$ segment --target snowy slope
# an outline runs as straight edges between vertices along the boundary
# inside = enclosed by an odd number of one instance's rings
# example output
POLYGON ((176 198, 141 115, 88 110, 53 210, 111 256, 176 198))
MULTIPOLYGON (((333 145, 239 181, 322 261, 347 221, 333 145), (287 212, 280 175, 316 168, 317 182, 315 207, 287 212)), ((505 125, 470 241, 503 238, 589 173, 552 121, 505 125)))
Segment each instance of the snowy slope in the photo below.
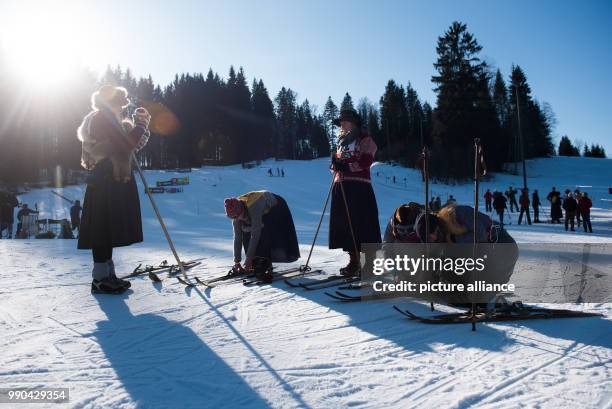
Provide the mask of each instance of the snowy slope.
MULTIPOLYGON (((239 285, 189 290, 171 280, 154 287, 146 277, 133 280, 133 291, 121 296, 90 296, 90 253, 75 250, 75 241, 63 240, 0 241, 0 265, 4 280, 0 293, 0 384, 4 386, 69 386, 72 400, 65 406, 78 408, 141 407, 145 408, 288 407, 338 408, 343 407, 609 407, 612 403, 612 308, 608 305, 573 306, 606 313, 606 318, 481 325, 475 334, 464 326, 428 326, 408 321, 392 310, 390 302, 342 304, 329 300, 321 291, 307 292, 287 288, 284 284, 250 289, 239 285)), ((238 166, 205 168, 190 173, 191 184, 181 194, 155 196, 183 259, 205 257, 204 264, 193 272, 203 278, 223 273, 231 263, 231 226, 223 211, 223 198, 251 190, 269 189, 285 197, 293 213, 303 256, 307 256, 330 180, 326 159, 308 162, 268 161, 259 168, 244 170, 238 166), (267 177, 267 167, 283 167, 288 177, 267 177)), ((510 231, 520 242, 612 242, 612 211, 607 190, 612 172, 612 160, 553 158, 528 162, 529 186, 538 188, 543 198, 554 184, 560 191, 584 184, 593 197, 593 234, 567 233, 559 225, 509 226, 510 231)), ((422 201, 422 184, 418 172, 377 163, 372 169, 382 228, 399 202, 422 201)), ((126 272, 139 263, 155 263, 171 257, 145 194, 141 194, 146 242, 115 251, 115 263, 126 272)), ((62 217, 69 205, 43 188, 24 195, 20 200, 38 204, 43 216, 62 217)), ((326 249, 327 223, 325 219, 311 263, 332 272, 346 262, 343 253, 326 249)), ((444 199, 451 193, 462 203, 472 202, 472 184, 456 186, 432 184, 432 192, 444 199)), ((521 177, 495 174, 492 180, 483 182, 483 189, 521 186, 521 177)), ((395 301, 419 313, 427 313, 427 305, 408 300, 395 301)), ((149 171, 149 183, 185 174, 149 171)), ((59 190, 68 197, 81 198, 85 187, 70 187, 59 190)))

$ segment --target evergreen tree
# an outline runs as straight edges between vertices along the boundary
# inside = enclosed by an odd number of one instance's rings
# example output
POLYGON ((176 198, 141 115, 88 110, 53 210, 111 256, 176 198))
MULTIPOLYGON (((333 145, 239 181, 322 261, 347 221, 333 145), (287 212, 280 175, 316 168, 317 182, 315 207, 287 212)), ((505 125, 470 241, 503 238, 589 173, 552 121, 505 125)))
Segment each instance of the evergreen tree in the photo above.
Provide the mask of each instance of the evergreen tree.
POLYGON ((354 109, 354 106, 352 98, 349 94, 348 91, 345 95, 341 104, 340 111, 345 110, 354 109))
POLYGON ((375 140, 380 140, 380 123, 379 114, 377 109, 374 105, 370 105, 368 110, 367 119, 367 131, 370 136, 375 140))
POLYGON ((408 123, 408 131, 406 137, 406 161, 411 167, 415 164, 424 143, 424 136, 422 128, 424 117, 422 106, 417 93, 409 82, 406 88, 406 104, 408 123))
POLYGON ((253 113, 256 119, 253 132, 252 132, 254 140, 258 142, 255 147, 256 153, 256 158, 260 160, 270 156, 278 155, 274 148, 277 146, 277 138, 276 133, 274 107, 267 90, 261 78, 259 81, 253 80, 251 101, 253 113))
POLYGON ((523 149, 526 158, 540 157, 552 155, 554 151, 550 134, 551 130, 545 114, 538 103, 534 101, 531 95, 531 89, 527 82, 526 77, 522 69, 518 66, 513 66, 510 81, 510 117, 512 132, 514 136, 515 146, 514 153, 515 161, 520 159, 521 146, 518 143, 520 134, 518 128, 518 114, 520 113, 523 149), (517 99, 519 112, 517 114, 517 99))
POLYGON ((587 144, 585 144, 584 149, 584 156, 586 157, 601 158, 606 158, 606 154, 604 148, 598 144, 592 144, 590 148, 589 148, 587 144))
POLYGON ((297 96, 291 89, 282 87, 275 99, 277 124, 278 129, 279 143, 278 153, 280 158, 295 159, 297 154, 296 114, 297 110, 296 102, 297 96))
POLYGON ((356 111, 360 116, 362 120, 362 126, 364 129, 368 129, 368 116, 370 109, 371 105, 372 105, 368 99, 364 97, 359 100, 356 111))
POLYGON ((493 101, 495 108, 496 113, 500 124, 504 124, 507 122, 509 111, 508 90, 500 70, 498 69, 496 73, 495 82, 493 88, 493 101))
POLYGON ((472 174, 471 153, 474 137, 481 136, 479 120, 480 99, 483 92, 482 79, 486 74, 486 64, 480 60, 479 54, 482 49, 475 37, 468 31, 466 24, 454 22, 446 32, 438 39, 437 48, 438 58, 434 66, 438 74, 432 77, 432 82, 436 85, 437 105, 433 117, 433 136, 434 142, 431 171, 433 175, 444 176, 452 175, 457 178, 466 178, 472 174))
POLYGON ((330 153, 330 146, 325 124, 326 122, 325 118, 321 115, 320 115, 313 118, 312 127, 310 134, 310 140, 313 153, 313 157, 317 158, 320 157, 329 157, 330 153))
POLYGON ((432 144, 431 134, 433 110, 431 106, 427 101, 423 105, 423 137, 425 146, 431 146, 432 144))
MULTIPOLYGON (((563 136, 560 141, 558 149, 558 156, 580 156, 579 149, 573 145, 568 136, 563 136)), ((584 156, 588 156, 586 150, 584 155, 584 156)), ((586 144, 584 148, 586 149, 586 144)))
POLYGON ((297 143, 296 148, 296 159, 313 159, 313 151, 311 147, 311 132, 313 128, 313 118, 308 98, 296 109, 296 139, 297 143))
POLYGON ((338 117, 339 113, 339 109, 335 104, 330 96, 329 96, 325 105, 324 109, 323 116, 327 137, 330 142, 330 146, 335 150, 335 134, 334 129, 333 120, 338 117))
POLYGON ((406 157, 406 138, 408 131, 408 113, 405 100, 405 93, 403 87, 396 84, 394 80, 389 80, 386 87, 385 92, 380 101, 380 117, 381 127, 380 134, 376 142, 381 153, 380 156, 386 160, 398 160, 406 157))

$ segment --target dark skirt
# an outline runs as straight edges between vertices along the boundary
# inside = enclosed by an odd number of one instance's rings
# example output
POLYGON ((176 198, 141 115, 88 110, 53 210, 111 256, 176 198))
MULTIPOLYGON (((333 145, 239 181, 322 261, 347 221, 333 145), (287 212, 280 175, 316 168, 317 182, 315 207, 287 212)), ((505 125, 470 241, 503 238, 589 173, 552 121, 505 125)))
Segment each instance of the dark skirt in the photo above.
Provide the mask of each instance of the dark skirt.
MULTIPOLYGON (((277 203, 267 214, 263 216, 263 226, 256 252, 256 257, 264 257, 272 260, 271 262, 289 263, 298 260, 300 256, 297 237, 293 220, 290 210, 286 202, 282 197, 275 195, 277 203)), ((250 234, 246 231, 243 235, 243 245, 246 253, 250 240, 250 234)))
POLYGON ((91 173, 86 190, 83 207, 79 233, 78 249, 85 249, 126 246, 143 241, 141 212, 138 191, 134 177, 127 183, 117 182, 113 177, 113 169, 111 161, 106 159, 98 163, 91 173))
POLYGON ((560 204, 552 204, 551 207, 551 219, 559 219, 563 218, 563 214, 562 207, 560 204))
POLYGON ((341 183, 343 184, 356 243, 358 250, 361 251, 361 243, 381 243, 381 234, 378 216, 378 210, 375 196, 371 184, 358 181, 335 182, 332 191, 329 231, 329 249, 341 248, 346 251, 354 251, 355 246, 352 238, 341 188, 341 183))

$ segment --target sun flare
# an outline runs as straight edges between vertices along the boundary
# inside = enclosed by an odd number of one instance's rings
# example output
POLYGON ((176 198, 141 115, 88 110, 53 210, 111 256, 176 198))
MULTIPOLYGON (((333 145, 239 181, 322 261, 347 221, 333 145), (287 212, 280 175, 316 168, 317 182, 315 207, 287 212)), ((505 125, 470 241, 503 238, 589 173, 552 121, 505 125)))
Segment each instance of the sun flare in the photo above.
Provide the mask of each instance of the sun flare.
POLYGON ((80 63, 79 54, 85 40, 73 18, 62 10, 55 10, 45 9, 43 3, 35 6, 31 5, 15 11, 15 15, 0 28, 2 51, 12 75, 17 79, 24 81, 30 86, 39 90, 63 87, 71 79, 80 63))

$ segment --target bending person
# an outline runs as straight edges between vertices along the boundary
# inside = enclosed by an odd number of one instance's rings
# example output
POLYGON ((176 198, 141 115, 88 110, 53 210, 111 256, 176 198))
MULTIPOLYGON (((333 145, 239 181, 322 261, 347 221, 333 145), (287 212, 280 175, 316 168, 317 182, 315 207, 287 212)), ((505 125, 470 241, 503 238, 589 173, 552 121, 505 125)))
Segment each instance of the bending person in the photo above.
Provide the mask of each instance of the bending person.
POLYGON ((285 263, 294 262, 300 258, 299 248, 292 215, 284 199, 280 196, 266 190, 249 192, 238 197, 225 199, 224 203, 226 215, 232 220, 234 240, 234 270, 242 269, 241 261, 243 246, 246 254, 244 269, 255 272, 257 278, 265 282, 272 282, 272 263, 276 262, 285 263))

